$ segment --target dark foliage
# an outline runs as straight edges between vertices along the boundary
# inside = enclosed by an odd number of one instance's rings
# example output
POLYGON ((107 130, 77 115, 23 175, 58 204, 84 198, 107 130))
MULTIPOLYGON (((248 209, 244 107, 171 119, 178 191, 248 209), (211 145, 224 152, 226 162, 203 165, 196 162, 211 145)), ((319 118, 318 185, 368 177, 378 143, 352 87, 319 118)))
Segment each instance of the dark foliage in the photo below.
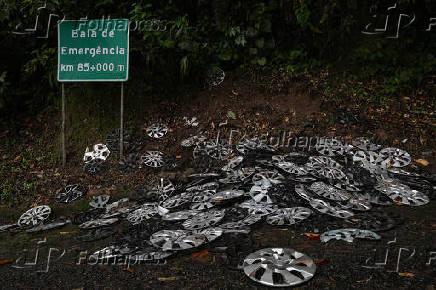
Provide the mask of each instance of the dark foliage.
POLYGON ((418 85, 435 71, 436 61, 434 54, 436 46, 435 36, 436 26, 429 32, 430 18, 436 15, 435 1, 399 1, 394 9, 388 10, 395 2, 382 4, 376 1, 342 0, 280 0, 258 1, 209 0, 185 1, 120 1, 106 0, 84 1, 47 1, 46 9, 37 9, 43 6, 45 1, 27 1, 11 0, 1 2, 0 21, 1 25, 0 98, 0 110, 14 112, 23 108, 45 108, 58 102, 58 85, 56 79, 57 45, 56 22, 64 16, 68 19, 79 19, 86 16, 91 19, 124 17, 132 21, 130 39, 131 54, 130 83, 139 84, 142 90, 155 95, 173 95, 187 86, 201 86, 206 71, 215 66, 228 70, 240 67, 254 66, 260 69, 273 70, 280 67, 293 77, 297 77, 306 71, 333 65, 341 71, 352 71, 366 77, 381 77, 385 82, 386 93, 392 93, 398 88, 418 85), (374 32, 374 27, 383 28, 387 13, 390 15, 387 31, 376 35, 365 34, 361 31, 374 32), (26 28, 34 27, 37 15, 39 19, 36 32, 26 35, 20 35, 15 32, 24 33, 26 28), (60 15, 53 17, 47 31, 47 25, 50 13, 60 15), (411 16, 399 18, 401 13, 411 16), (396 39, 399 19, 400 31, 396 39), (414 22, 407 26, 414 15, 414 22))

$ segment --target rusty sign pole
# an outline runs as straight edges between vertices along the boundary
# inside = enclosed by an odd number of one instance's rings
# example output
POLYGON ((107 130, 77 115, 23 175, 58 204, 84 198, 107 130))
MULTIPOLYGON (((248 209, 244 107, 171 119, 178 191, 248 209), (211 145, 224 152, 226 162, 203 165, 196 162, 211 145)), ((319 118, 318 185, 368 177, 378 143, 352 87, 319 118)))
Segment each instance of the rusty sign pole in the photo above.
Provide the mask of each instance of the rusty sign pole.
POLYGON ((125 83, 121 82, 121 95, 120 114, 120 161, 123 157, 123 150, 124 124, 123 118, 124 112, 124 84, 125 83))

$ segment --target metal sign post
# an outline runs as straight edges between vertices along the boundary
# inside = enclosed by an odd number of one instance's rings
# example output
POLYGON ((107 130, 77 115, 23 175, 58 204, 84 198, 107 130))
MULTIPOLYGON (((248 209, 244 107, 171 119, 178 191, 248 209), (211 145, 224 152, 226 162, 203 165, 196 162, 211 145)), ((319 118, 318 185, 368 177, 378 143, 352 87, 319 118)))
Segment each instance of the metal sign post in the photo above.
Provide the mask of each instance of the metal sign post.
POLYGON ((120 161, 123 157, 123 150, 124 132, 124 124, 123 120, 124 110, 124 83, 121 83, 121 92, 120 117, 120 161))
POLYGON ((58 25, 58 61, 57 78, 59 82, 62 82, 62 130, 61 134, 62 152, 62 165, 66 166, 66 107, 64 82, 121 82, 121 99, 120 144, 120 158, 123 158, 123 151, 124 123, 123 119, 124 111, 124 82, 128 80, 129 62, 129 23, 128 19, 99 19, 95 20, 63 20, 58 25))
POLYGON ((66 111, 65 92, 64 83, 62 83, 62 134, 61 132, 62 138, 61 142, 62 148, 62 164, 64 168, 66 164, 66 139, 65 134, 66 136, 66 111))

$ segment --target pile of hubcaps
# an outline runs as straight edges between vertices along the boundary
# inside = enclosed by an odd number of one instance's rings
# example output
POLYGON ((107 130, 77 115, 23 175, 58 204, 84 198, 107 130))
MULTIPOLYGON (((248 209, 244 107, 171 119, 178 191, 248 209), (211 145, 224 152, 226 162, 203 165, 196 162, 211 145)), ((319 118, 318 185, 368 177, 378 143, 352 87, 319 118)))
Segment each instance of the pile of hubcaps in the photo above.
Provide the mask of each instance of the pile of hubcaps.
MULTIPOLYGON (((349 145, 335 139, 327 139, 315 146, 316 154, 311 156, 299 153, 279 154, 256 138, 241 140, 234 148, 221 140, 209 141, 200 134, 181 141, 184 147, 194 147, 194 159, 209 162, 182 182, 161 178, 145 191, 149 194, 146 198, 135 200, 123 199, 110 203, 108 194, 94 197, 90 204, 92 209, 74 216, 72 223, 78 225, 81 231, 75 238, 83 242, 101 239, 116 234, 115 224, 127 220, 130 227, 124 232, 116 237, 112 243, 94 254, 98 258, 115 258, 129 255, 129 259, 144 260, 157 260, 166 258, 178 252, 206 245, 223 237, 235 233, 247 235, 255 224, 265 222, 272 226, 291 226, 295 229, 321 227, 321 241, 341 240, 352 243, 354 239, 380 240, 379 232, 389 230, 400 224, 397 218, 374 208, 394 204, 421 206, 429 202, 429 197, 420 190, 420 185, 427 190, 432 188, 431 181, 420 182, 420 176, 400 169, 410 163, 412 157, 406 152, 396 148, 383 148, 366 138, 358 138, 349 145), (329 226, 321 226, 324 221, 329 226)), ((266 248, 250 254, 243 261, 242 269, 249 278, 264 285, 281 287, 298 285, 311 279, 315 275, 316 267, 312 259, 304 254, 288 248, 266 248)), ((29 232, 51 229, 69 223, 69 221, 58 221, 45 224, 51 212, 50 207, 42 205, 30 209, 21 216, 16 224, 20 227, 33 227, 29 232)), ((86 150, 84 160, 87 166, 97 171, 111 153, 106 145, 96 144, 93 151, 86 150)), ((165 168, 164 155, 159 151, 147 151, 141 155, 136 155, 135 163, 154 168, 165 168)), ((60 202, 72 202, 85 195, 85 187, 75 184, 62 189, 55 198, 60 202)), ((147 128, 146 134, 151 138, 160 139, 170 130, 165 125, 155 124, 147 128)), ((116 145, 114 132, 107 141, 111 147, 116 145)), ((0 226, 0 231, 12 229, 14 225, 0 226)))

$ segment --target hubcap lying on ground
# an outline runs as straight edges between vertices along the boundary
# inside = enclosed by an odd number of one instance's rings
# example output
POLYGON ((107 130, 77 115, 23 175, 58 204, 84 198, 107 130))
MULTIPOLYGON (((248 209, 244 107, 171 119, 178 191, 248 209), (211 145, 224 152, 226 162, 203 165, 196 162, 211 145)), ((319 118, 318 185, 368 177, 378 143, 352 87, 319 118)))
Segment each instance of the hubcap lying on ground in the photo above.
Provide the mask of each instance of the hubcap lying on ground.
POLYGON ((264 285, 278 287, 296 286, 309 280, 314 276, 317 267, 311 258, 304 254, 288 248, 266 248, 248 255, 244 260, 243 268, 246 275, 251 279, 264 285))

